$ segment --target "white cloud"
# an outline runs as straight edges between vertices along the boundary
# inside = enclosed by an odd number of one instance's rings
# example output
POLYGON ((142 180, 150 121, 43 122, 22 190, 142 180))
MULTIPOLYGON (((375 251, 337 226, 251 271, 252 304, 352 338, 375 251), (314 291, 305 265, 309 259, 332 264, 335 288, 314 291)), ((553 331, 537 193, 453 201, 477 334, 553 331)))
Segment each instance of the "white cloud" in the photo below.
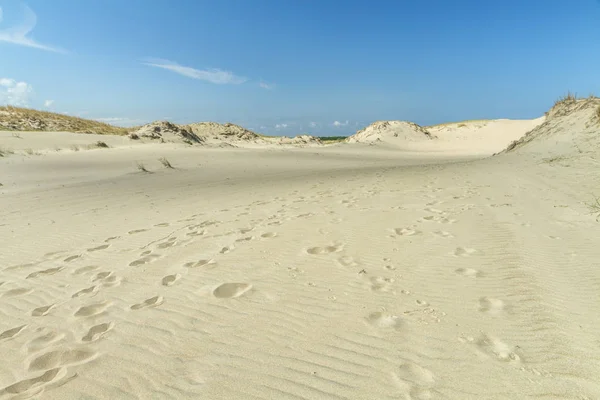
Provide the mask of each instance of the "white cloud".
POLYGON ((20 106, 27 106, 29 99, 33 92, 33 89, 31 85, 25 82, 18 82, 12 79, 4 78, 0 78, 0 104, 5 103, 9 105, 20 106))
POLYGON ((143 123, 147 122, 146 121, 139 119, 130 118, 124 117, 106 117, 104 118, 94 118, 95 121, 97 121, 113 125, 122 126, 131 126, 143 123))
POLYGON ((117 117, 108 117, 106 118, 96 118, 95 120, 97 121, 109 123, 114 122, 118 122, 122 121, 127 120, 127 118, 117 117))
POLYGON ((310 122, 309 125, 312 129, 313 128, 317 126, 317 123, 315 122, 310 122))
POLYGON ((54 101, 55 100, 46 100, 44 103, 44 107, 47 108, 51 107, 53 105, 54 101))
POLYGON ((209 69, 201 70, 190 67, 183 66, 171 61, 162 59, 150 59, 142 64, 168 70, 190 78, 207 81, 216 84, 240 84, 246 82, 247 78, 235 75, 231 72, 218 69, 209 69))
POLYGON ((261 81, 259 84, 260 87, 264 89, 270 90, 275 88, 275 84, 271 84, 261 81))
POLYGON ((332 125, 336 127, 346 126, 350 123, 349 122, 347 119, 345 122, 341 122, 336 120, 337 121, 334 121, 332 125))
POLYGON ((0 8, 0 22, 2 22, 3 18, 3 11, 1 7, 0 8))
POLYGON ((276 124, 275 127, 277 129, 284 129, 288 127, 288 124, 282 123, 284 124, 276 124))
MULTIPOLYGON (((66 51, 62 49, 42 44, 37 42, 28 36, 33 30, 37 23, 37 16, 29 7, 25 5, 24 8, 25 17, 23 22, 19 25, 8 28, 0 29, 0 42, 5 42, 18 45, 35 48, 48 51, 62 53, 66 53, 66 51)), ((3 15, 0 8, 0 23, 2 20, 3 15)))

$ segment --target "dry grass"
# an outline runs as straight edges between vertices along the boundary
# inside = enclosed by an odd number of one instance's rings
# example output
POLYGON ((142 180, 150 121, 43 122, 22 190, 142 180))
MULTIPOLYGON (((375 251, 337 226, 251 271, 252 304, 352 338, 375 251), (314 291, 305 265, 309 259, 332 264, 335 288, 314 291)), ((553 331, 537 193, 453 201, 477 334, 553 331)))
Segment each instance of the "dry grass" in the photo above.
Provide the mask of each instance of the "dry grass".
POLYGON ((578 98, 577 95, 569 91, 564 95, 560 97, 555 102, 554 106, 556 107, 557 105, 564 104, 571 104, 576 102, 578 98))
POLYGON ((174 168, 168 159, 164 157, 163 157, 159 159, 159 162, 166 168, 170 169, 174 169, 174 168))
POLYGON ((137 169, 142 172, 146 173, 150 173, 150 172, 145 166, 142 162, 137 162, 137 169))
POLYGON ((594 196, 594 200, 593 202, 588 204, 589 210, 590 208, 590 213, 596 215, 596 221, 600 221, 600 197, 598 197, 594 196))
POLYGON ((6 148, 0 147, 0 157, 4 157, 8 155, 14 154, 14 151, 6 148))
POLYGON ((126 135, 130 129, 114 126, 97 121, 84 119, 57 113, 10 106, 0 106, 0 125, 1 129, 16 131, 66 131, 78 133, 102 134, 113 135, 126 135))
POLYGON ((598 121, 600 124, 600 107, 599 105, 596 109, 595 114, 598 121))

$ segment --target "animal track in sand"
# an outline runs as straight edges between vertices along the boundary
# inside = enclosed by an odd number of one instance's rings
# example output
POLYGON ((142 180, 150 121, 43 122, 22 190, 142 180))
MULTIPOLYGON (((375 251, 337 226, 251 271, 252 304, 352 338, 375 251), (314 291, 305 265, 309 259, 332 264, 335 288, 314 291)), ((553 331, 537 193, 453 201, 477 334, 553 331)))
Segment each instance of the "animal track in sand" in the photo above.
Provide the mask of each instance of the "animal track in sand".
POLYGON ((100 268, 99 266, 95 265, 91 265, 89 266, 81 267, 77 269, 72 273, 75 275, 79 275, 84 273, 93 271, 100 268))
POLYGON ((378 312, 380 311, 369 314, 366 318, 367 322, 373 326, 378 328, 387 329, 392 329, 397 330, 401 329, 401 321, 399 317, 395 315, 390 314, 386 312, 378 312))
POLYGON ((504 311, 505 304, 502 300, 493 298, 485 297, 479 298, 479 311, 491 314, 498 314, 504 311))
POLYGON ((480 271, 475 269, 469 268, 459 268, 454 271, 458 274, 467 277, 475 278, 476 277, 482 277, 483 273, 480 271))
POLYGON ((4 332, 0 333, 0 341, 3 340, 10 339, 14 337, 20 333, 21 331, 27 327, 27 325, 22 325, 17 327, 6 330, 4 332))
POLYGON ((175 282, 181 278, 181 275, 179 274, 171 274, 173 275, 168 275, 162 278, 161 282, 163 286, 172 286, 175 282))
POLYGON ((104 244, 106 245, 101 245, 96 247, 90 248, 87 249, 88 252, 93 252, 103 250, 108 248, 111 246, 108 244, 104 244))
POLYGON ((87 317, 94 316, 98 315, 102 313, 108 308, 110 304, 105 302, 101 302, 81 307, 75 312, 74 316, 79 317, 87 317))
POLYGON ((114 327, 114 322, 107 322, 109 323, 104 323, 93 326, 89 329, 87 333, 81 340, 85 342, 90 342, 98 340, 102 336, 109 331, 114 327))
POLYGON ((148 229, 135 229, 137 230, 132 230, 128 231, 129 236, 130 235, 144 232, 148 231, 148 229))
POLYGON ((331 246, 319 247, 312 247, 307 249, 306 251, 308 254, 315 255, 328 254, 336 252, 340 252, 343 248, 343 246, 341 245, 329 245, 331 246))
POLYGON ((51 268, 44 270, 34 272, 28 275, 26 278, 27 279, 35 278, 41 275, 52 275, 64 269, 64 267, 54 267, 56 268, 51 268))
POLYGON ((130 307, 133 310, 139 310, 145 308, 152 307, 156 307, 160 305, 164 302, 164 298, 161 296, 154 296, 154 297, 147 299, 141 303, 135 304, 130 307))
POLYGON ((129 263, 129 266, 135 267, 149 263, 155 260, 161 256, 157 254, 149 254, 140 258, 129 263))
POLYGON ((212 265, 214 268, 214 264, 216 264, 216 262, 212 259, 200 259, 200 260, 192 262, 188 262, 184 264, 184 267, 189 268, 196 268, 201 267, 208 266, 212 265))
POLYGON ((16 288, 7 291, 2 294, 2 297, 11 297, 29 294, 33 292, 33 288, 16 288))
POLYGON ((466 257, 471 255, 477 252, 477 250, 471 248, 457 247, 454 252, 453 254, 456 256, 462 257, 466 257))
POLYGON ((394 231, 396 235, 401 236, 412 236, 421 234, 421 231, 410 228, 395 228, 394 231))
POLYGON ((50 304, 50 305, 39 307, 32 310, 31 315, 35 317, 44 316, 48 314, 51 310, 51 309, 55 307, 55 304, 50 304))
POLYGON ((66 368, 55 368, 47 371, 38 377, 22 380, 4 388, 0 392, 0 396, 4 393, 12 395, 22 395, 17 397, 19 398, 29 398, 42 392, 44 385, 62 378, 66 373, 66 368), (32 392, 31 394, 23 395, 26 392, 34 388, 34 387, 39 390, 36 392, 32 392))
POLYGON ((36 371, 47 370, 53 368, 83 363, 89 361, 98 355, 98 352, 85 348, 79 349, 55 350, 38 356, 29 363, 28 370, 31 371, 36 371))
POLYGON ((236 298, 241 296, 250 290, 253 286, 247 283, 223 283, 213 290, 213 295, 218 298, 236 298))
POLYGON ((81 257, 81 255, 73 255, 68 257, 63 260, 65 262, 70 262, 75 260, 81 257))
POLYGON ((98 287, 96 286, 92 286, 81 290, 77 292, 72 295, 72 298, 76 298, 87 295, 92 294, 94 294, 98 292, 98 287))

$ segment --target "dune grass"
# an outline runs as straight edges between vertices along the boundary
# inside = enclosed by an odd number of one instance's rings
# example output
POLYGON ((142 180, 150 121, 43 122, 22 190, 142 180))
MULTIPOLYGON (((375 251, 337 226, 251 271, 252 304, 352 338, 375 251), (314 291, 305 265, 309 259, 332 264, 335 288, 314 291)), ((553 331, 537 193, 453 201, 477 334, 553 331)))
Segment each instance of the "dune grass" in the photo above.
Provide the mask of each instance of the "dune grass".
POLYGON ((102 122, 51 112, 11 106, 0 106, 0 129, 14 131, 67 131, 77 133, 101 134, 112 135, 126 135, 131 129, 113 126, 102 122))
POLYGON ((171 169, 175 169, 170 162, 166 157, 163 157, 159 159, 159 162, 166 168, 171 169))

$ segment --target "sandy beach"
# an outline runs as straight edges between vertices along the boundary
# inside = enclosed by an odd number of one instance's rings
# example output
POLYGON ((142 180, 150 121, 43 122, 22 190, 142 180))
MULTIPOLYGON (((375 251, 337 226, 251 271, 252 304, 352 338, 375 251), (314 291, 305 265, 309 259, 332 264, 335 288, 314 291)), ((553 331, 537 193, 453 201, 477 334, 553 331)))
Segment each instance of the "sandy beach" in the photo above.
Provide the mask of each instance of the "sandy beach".
POLYGON ((103 138, 111 147, 73 151, 73 140, 93 144, 98 137, 65 133, 0 133, 0 145, 15 152, 0 159, 0 303, 0 398, 95 399, 590 399, 600 398, 600 247, 600 225, 588 207, 600 185, 598 170, 598 138, 591 107, 567 109, 563 115, 522 122, 493 122, 487 132, 467 127, 458 131, 442 126, 429 130, 441 140, 404 149, 385 139, 375 143, 341 143, 329 146, 241 148, 192 147, 174 143, 140 143, 116 136, 103 138), (534 128, 515 148, 492 157, 534 128), (158 160, 165 157, 175 168, 166 168, 158 160))

